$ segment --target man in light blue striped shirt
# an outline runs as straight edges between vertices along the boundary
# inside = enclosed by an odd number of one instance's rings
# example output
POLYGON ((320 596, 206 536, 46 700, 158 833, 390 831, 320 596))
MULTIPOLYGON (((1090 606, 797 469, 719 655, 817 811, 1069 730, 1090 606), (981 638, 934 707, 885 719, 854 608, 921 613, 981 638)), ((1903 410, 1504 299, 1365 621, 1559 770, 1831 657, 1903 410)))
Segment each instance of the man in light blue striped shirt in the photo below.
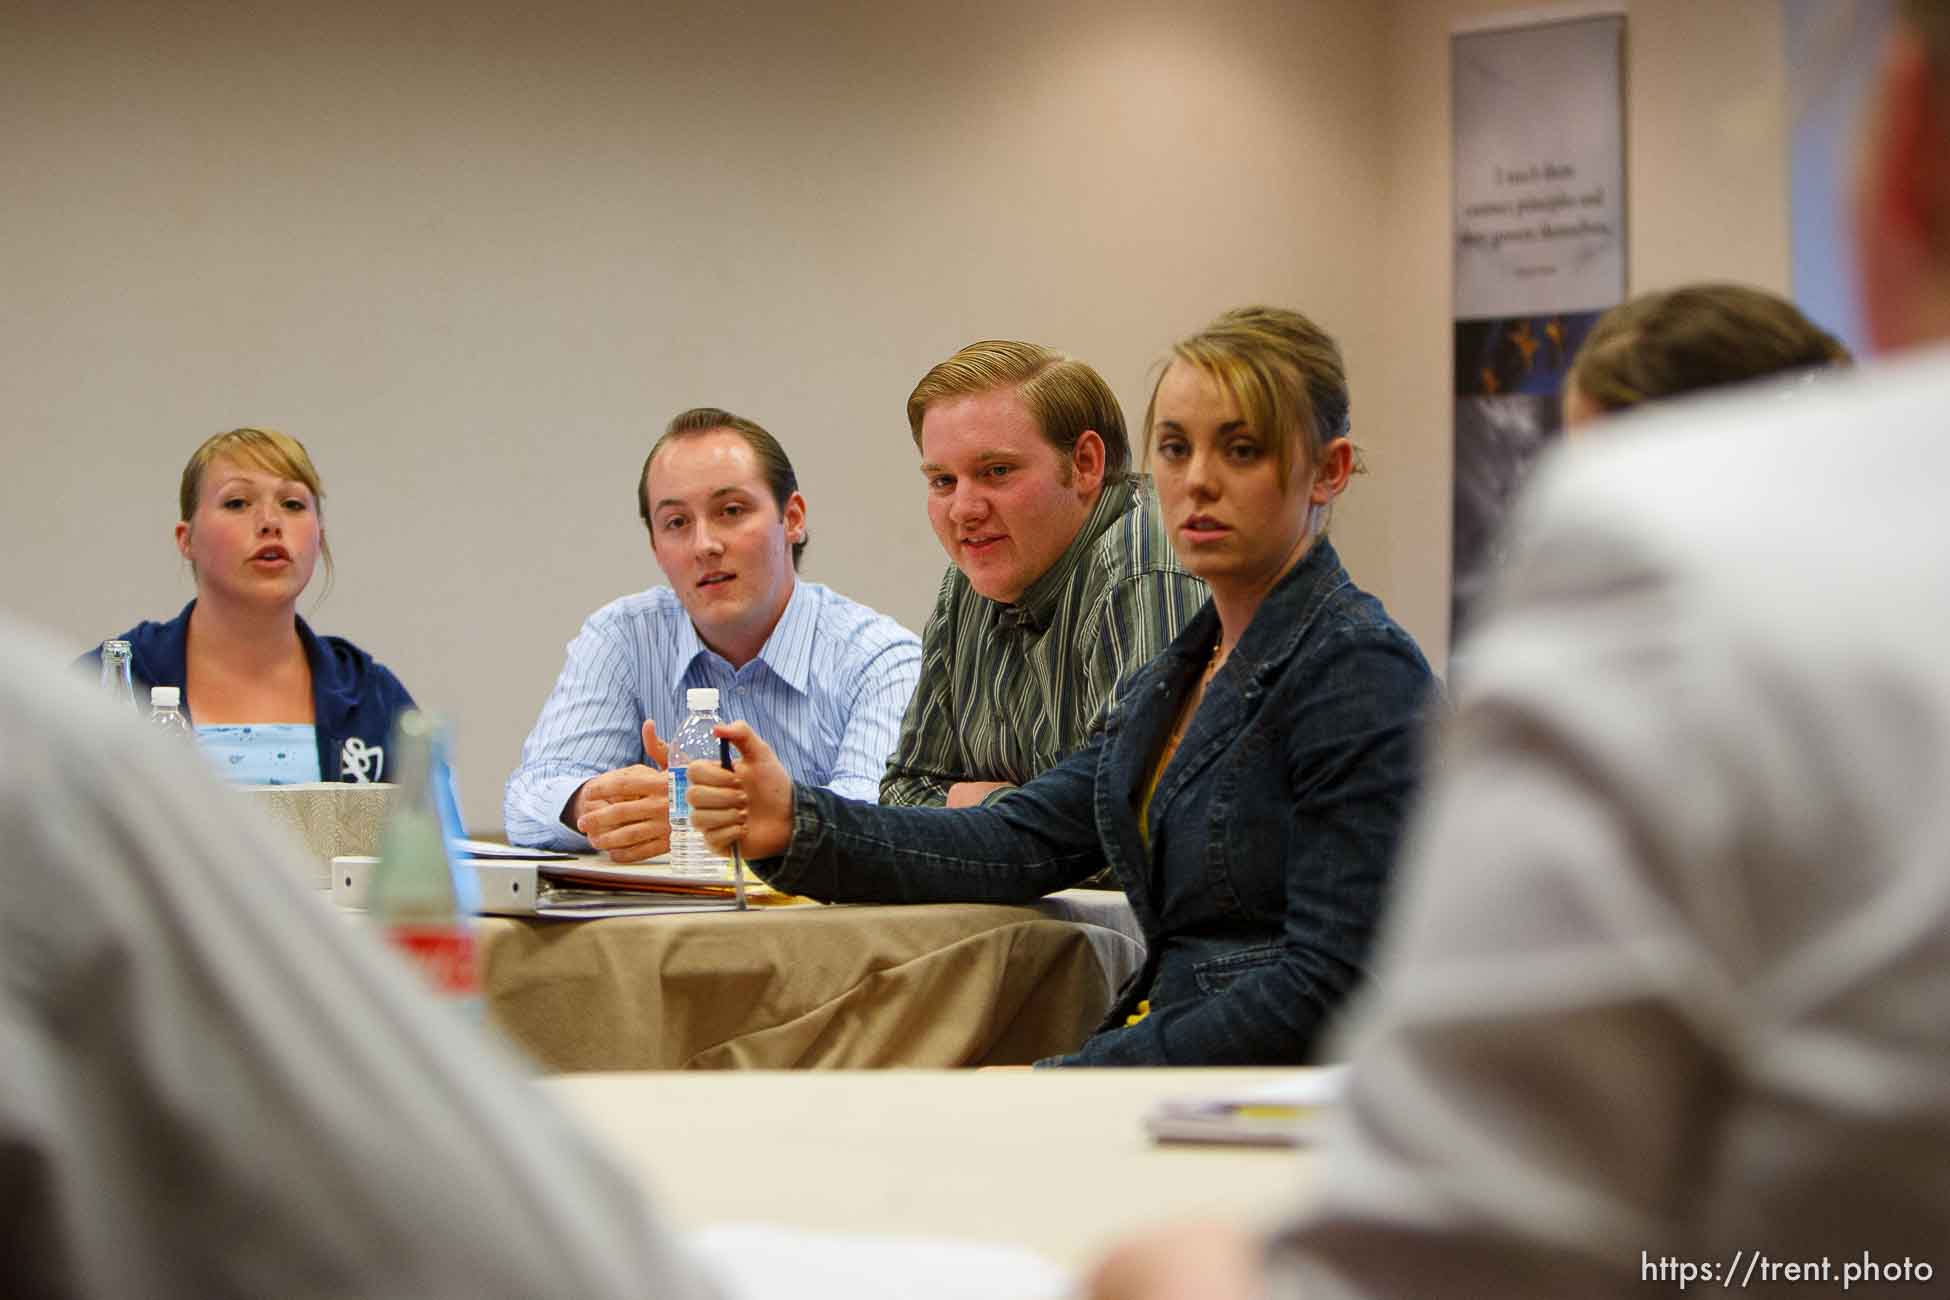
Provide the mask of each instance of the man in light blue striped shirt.
POLYGON ((759 425, 714 407, 680 413, 651 450, 638 483, 639 508, 656 558, 671 584, 620 598, 594 613, 568 648, 566 663, 505 788, 504 817, 510 843, 532 847, 602 851, 618 862, 638 862, 668 850, 669 840, 665 737, 682 723, 687 688, 716 687, 725 719, 746 721, 770 743, 796 779, 852 798, 873 799, 919 673, 920 641, 893 620, 795 574, 806 536, 806 505, 790 462, 776 440, 759 425))

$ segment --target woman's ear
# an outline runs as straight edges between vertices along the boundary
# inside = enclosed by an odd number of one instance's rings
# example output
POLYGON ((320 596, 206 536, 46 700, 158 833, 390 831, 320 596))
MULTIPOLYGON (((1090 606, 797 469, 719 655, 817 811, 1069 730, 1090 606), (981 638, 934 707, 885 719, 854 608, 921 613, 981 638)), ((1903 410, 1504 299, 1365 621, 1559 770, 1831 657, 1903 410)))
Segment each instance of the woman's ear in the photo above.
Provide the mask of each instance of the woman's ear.
POLYGON ((178 523, 174 526, 174 536, 179 553, 185 560, 189 560, 189 547, 191 536, 191 526, 186 520, 178 523))
POLYGON ((1352 442, 1344 436, 1333 440, 1323 449, 1313 473, 1313 479, 1309 494, 1309 501, 1316 505, 1329 505, 1346 487, 1353 471, 1354 455, 1352 442))

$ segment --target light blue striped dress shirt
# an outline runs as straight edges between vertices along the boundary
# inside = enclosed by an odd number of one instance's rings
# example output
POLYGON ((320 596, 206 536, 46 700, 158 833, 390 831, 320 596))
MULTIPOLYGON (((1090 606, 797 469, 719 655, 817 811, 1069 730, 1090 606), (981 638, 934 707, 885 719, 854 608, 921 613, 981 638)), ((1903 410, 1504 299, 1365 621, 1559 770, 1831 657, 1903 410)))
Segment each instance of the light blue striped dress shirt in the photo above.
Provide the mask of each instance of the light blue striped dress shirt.
POLYGON ((776 752, 795 781, 826 787, 845 797, 874 801, 920 669, 920 640, 895 621, 816 583, 796 580, 785 611, 758 656, 740 670, 704 645, 673 590, 662 586, 620 598, 592 614, 567 650, 566 663, 505 788, 504 820, 511 844, 586 852, 588 841, 559 820, 572 793, 593 776, 644 761, 640 725, 653 717, 659 737, 669 740, 685 717, 684 691, 695 686, 719 689, 721 717, 748 722, 776 752))

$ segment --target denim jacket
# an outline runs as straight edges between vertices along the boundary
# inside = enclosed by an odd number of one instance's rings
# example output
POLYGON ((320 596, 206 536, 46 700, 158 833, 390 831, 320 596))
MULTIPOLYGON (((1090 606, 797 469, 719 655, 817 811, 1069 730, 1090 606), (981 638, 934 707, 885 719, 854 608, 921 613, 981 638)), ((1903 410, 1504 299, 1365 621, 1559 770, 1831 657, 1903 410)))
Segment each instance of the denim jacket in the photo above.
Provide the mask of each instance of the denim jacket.
POLYGON ((1082 1049, 1049 1064, 1242 1065, 1303 1062, 1322 1027, 1361 977, 1416 780, 1424 711, 1433 705, 1433 677, 1414 640, 1350 579, 1324 538, 1272 589, 1205 696, 1151 798, 1149 851, 1139 836, 1136 811, 1166 735, 1209 660, 1220 626, 1210 601, 1160 657, 1136 672, 1115 697, 1082 749, 1008 796, 980 809, 879 808, 796 786, 792 840, 784 857, 753 864, 766 879, 789 892, 835 901, 1027 901, 1076 883, 1108 863, 1121 882, 1148 943, 1145 963, 1082 1049), (1143 999, 1149 1014, 1126 1026, 1143 999))

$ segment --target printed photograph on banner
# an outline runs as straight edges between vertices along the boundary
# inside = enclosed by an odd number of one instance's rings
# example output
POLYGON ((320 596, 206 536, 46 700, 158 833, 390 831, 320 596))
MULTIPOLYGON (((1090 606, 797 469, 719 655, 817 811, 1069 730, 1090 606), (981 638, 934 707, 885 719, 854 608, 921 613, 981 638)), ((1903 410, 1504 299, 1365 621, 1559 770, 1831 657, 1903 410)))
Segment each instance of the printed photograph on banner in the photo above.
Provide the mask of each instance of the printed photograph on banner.
POLYGON ((1456 322, 1454 334, 1456 408, 1452 548, 1452 637, 1460 639, 1467 630, 1472 607, 1499 568, 1504 515, 1539 453, 1561 430, 1561 393, 1570 363, 1601 311, 1456 322))

